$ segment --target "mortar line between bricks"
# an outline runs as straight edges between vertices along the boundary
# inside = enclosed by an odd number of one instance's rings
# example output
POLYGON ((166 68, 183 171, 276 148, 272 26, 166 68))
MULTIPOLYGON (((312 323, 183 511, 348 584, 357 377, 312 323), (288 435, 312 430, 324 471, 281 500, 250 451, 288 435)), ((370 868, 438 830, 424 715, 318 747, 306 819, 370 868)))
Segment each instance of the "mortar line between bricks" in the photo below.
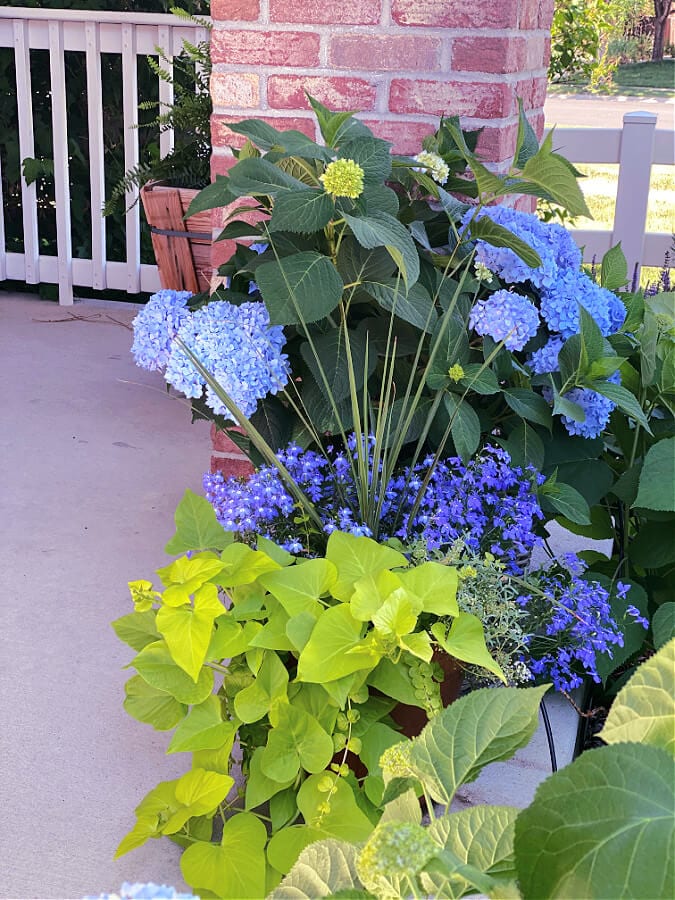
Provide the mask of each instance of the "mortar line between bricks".
POLYGON ((393 79, 414 76, 415 81, 446 83, 450 74, 453 82, 460 83, 498 84, 503 83, 512 84, 546 76, 546 69, 542 68, 508 73, 477 72, 462 70, 440 70, 399 69, 395 70, 383 69, 374 70, 341 68, 321 66, 315 67, 305 65, 296 67, 286 66, 282 67, 271 64, 260 64, 252 67, 244 63, 215 63, 212 70, 217 74, 251 74, 250 69, 265 76, 288 75, 304 78, 315 77, 350 78, 359 78, 367 80, 376 76, 387 77, 393 79), (497 76, 501 81, 496 81, 497 76))
MULTIPOLYGON (((268 23, 243 21, 233 22, 229 20, 213 22, 213 31, 217 33, 239 32, 262 33, 290 33, 297 32, 332 35, 377 36, 381 35, 404 37, 411 41, 410 26, 389 25, 385 26, 374 24, 365 25, 355 24, 338 24, 332 25, 296 23, 268 23)), ((527 41, 531 37, 550 37, 550 32, 544 29, 534 29, 523 31, 516 28, 499 29, 495 28, 429 28, 415 28, 414 39, 434 37, 438 39, 463 37, 480 38, 522 38, 527 41)))

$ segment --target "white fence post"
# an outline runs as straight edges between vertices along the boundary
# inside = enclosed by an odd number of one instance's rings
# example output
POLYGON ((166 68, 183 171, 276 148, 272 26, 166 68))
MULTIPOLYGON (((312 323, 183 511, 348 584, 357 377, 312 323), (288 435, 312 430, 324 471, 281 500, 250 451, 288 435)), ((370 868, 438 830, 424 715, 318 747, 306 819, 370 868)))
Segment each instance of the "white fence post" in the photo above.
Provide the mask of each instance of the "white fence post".
POLYGON ((638 281, 643 258, 648 200, 657 116, 649 112, 631 112, 624 115, 620 149, 619 174, 612 244, 620 242, 628 264, 628 272, 631 279, 636 268, 638 281))
POLYGON ((69 153, 67 125, 67 112, 63 23, 58 21, 49 22, 50 88, 51 92, 55 195, 57 230, 58 278, 60 305, 73 305, 73 270, 71 224, 69 153))
POLYGON ((102 212, 105 196, 105 179, 103 125, 103 112, 100 33, 99 23, 86 21, 85 26, 89 145, 89 163, 91 194, 92 275, 92 288, 99 290, 107 288, 106 271, 106 226, 102 212))
MULTIPOLYGON (((20 161, 35 156, 33 132, 33 115, 28 22, 15 20, 13 24, 15 63, 17 75, 17 105, 20 161)), ((25 281, 30 284, 38 284, 40 280, 37 192, 36 182, 28 185, 22 173, 21 183, 23 234, 24 251, 23 256, 25 281)))

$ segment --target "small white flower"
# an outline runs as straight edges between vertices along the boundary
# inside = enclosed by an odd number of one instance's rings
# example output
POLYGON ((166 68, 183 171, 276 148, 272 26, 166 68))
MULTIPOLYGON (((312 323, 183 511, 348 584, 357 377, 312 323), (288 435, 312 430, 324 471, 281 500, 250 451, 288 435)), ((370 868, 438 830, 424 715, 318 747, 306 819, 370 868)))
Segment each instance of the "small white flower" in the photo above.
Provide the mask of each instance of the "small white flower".
POLYGON ((415 158, 416 161, 422 164, 422 166, 430 171, 429 173, 434 180, 441 185, 446 183, 449 175, 449 168, 441 156, 435 153, 427 151, 421 151, 415 158))
POLYGON ((481 281, 487 284, 491 284, 493 280, 493 274, 487 266, 480 262, 475 262, 474 267, 477 278, 481 281))

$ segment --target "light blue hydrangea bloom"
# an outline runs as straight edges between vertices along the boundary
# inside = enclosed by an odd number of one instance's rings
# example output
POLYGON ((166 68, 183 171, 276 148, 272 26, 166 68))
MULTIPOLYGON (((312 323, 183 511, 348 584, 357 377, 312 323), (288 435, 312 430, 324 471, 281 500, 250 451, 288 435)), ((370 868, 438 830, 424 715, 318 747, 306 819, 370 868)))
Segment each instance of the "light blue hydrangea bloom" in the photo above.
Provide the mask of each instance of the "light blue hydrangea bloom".
POLYGON ((566 339, 580 330, 579 305, 583 306, 592 316, 605 337, 613 332, 609 303, 614 303, 612 293, 596 284, 588 275, 581 271, 561 270, 555 285, 542 292, 540 304, 542 315, 546 321, 550 330, 560 332, 566 339))
MULTIPOLYGON (((609 399, 595 391, 585 388, 575 388, 565 394, 565 398, 579 405, 585 413, 585 418, 583 422, 579 422, 565 415, 561 416, 561 421, 569 434, 591 439, 600 436, 607 425, 615 404, 609 399)), ((606 380, 614 383, 620 383, 620 374, 616 372, 606 380)))
POLYGON ((521 350, 536 333, 539 325, 539 317, 536 307, 527 297, 505 290, 499 290, 491 294, 486 298, 478 301, 471 310, 469 324, 479 335, 488 335, 498 342, 503 340, 507 350, 521 350))
POLYGON ((148 883, 132 883, 126 882, 121 885, 120 894, 101 894, 95 897, 91 896, 83 900, 201 900, 198 896, 190 894, 177 892, 174 887, 163 885, 158 885, 152 882, 148 883))
MULTIPOLYGON (((259 399, 278 392, 288 381, 289 369, 286 355, 281 352, 286 340, 282 326, 271 326, 267 310, 262 302, 248 302, 235 306, 226 301, 215 301, 195 311, 190 322, 179 330, 179 337, 248 417, 254 413, 259 399)), ((190 397, 200 396, 204 383, 183 351, 176 345, 171 354, 165 376, 168 382, 190 397)), ((216 414, 231 418, 227 409, 213 390, 208 386, 206 402, 216 414)))
POLYGON ((559 371, 558 356, 564 344, 564 340, 559 337, 552 337, 543 347, 532 353, 528 360, 528 363, 534 373, 538 375, 559 371))
POLYGON ((186 304, 193 295, 189 292, 181 292, 165 289, 153 295, 133 321, 134 338, 131 351, 138 366, 151 371, 164 369, 168 362, 173 338, 183 323, 190 319, 191 314, 186 304))

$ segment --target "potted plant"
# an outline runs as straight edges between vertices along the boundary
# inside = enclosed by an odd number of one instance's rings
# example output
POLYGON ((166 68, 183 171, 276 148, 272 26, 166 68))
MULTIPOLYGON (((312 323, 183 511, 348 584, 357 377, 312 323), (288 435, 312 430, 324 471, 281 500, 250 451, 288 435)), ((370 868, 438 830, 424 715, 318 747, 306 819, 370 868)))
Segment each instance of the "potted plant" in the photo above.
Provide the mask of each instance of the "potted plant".
MULTIPOLYGON (((153 148, 151 157, 126 173, 114 187, 104 208, 104 216, 123 207, 129 190, 138 190, 150 231, 162 288, 197 293, 208 291, 211 279, 211 216, 207 211, 186 217, 189 206, 202 188, 209 184, 211 151, 210 124, 212 105, 209 89, 211 66, 209 40, 194 44, 184 41, 182 52, 170 60, 162 48, 156 48, 160 59, 159 63, 152 57, 148 57, 148 64, 158 77, 172 85, 174 98, 170 106, 147 100, 140 105, 141 109, 157 109, 157 116, 140 127, 175 131, 175 145, 166 156, 160 156, 157 147, 153 148), (162 62, 172 65, 163 69, 162 62)), ((173 14, 207 29, 211 27, 208 21, 174 7, 173 14)))

